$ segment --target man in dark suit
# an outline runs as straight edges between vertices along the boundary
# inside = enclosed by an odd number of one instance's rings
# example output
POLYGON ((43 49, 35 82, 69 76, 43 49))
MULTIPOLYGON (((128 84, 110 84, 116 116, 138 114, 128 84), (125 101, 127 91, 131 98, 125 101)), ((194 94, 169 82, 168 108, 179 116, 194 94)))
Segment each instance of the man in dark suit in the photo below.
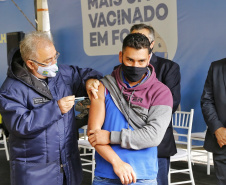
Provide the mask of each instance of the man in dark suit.
POLYGON ((226 124, 226 58, 216 61, 212 63, 209 69, 207 78, 204 87, 203 93, 201 99, 201 106, 203 115, 208 128, 205 139, 204 148, 208 151, 213 153, 213 158, 215 171, 218 182, 219 185, 225 185, 226 183, 226 124))
MULTIPOLYGON (((181 80, 180 72, 180 68, 178 64, 170 60, 156 56, 152 51, 155 43, 155 33, 153 27, 143 24, 136 24, 131 27, 130 32, 132 33, 136 33, 138 32, 143 34, 148 37, 150 42, 151 42, 150 50, 151 54, 150 64, 152 64, 155 70, 158 80, 165 84, 170 90, 173 96, 173 113, 175 112, 178 107, 181 98, 180 91, 180 78, 181 80)), ((177 152, 174 138, 173 133, 172 123, 171 121, 167 129, 164 137, 162 141, 158 147, 158 163, 159 167, 157 179, 158 185, 168 185, 168 175, 170 159, 170 156, 174 155, 177 152)))

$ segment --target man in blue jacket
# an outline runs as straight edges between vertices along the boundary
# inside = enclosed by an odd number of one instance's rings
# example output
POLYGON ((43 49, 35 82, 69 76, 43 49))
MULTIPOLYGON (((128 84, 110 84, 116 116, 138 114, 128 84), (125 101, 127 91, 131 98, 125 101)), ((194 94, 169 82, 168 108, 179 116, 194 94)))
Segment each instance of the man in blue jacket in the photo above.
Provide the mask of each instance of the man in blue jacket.
MULTIPOLYGON (((152 51, 154 47, 155 41, 155 33, 153 27, 143 24, 136 24, 138 25, 133 25, 130 30, 131 33, 136 33, 138 32, 143 34, 148 37, 151 43, 150 49, 151 55, 150 64, 155 68, 156 76, 158 80, 165 84, 170 90, 172 94, 173 98, 173 113, 175 112, 178 107, 181 98, 180 91, 180 78, 181 80, 180 72, 180 68, 178 64, 170 60, 156 56, 152 51)), ((173 132, 172 123, 170 123, 167 129, 164 137, 162 141, 158 147, 158 164, 159 168, 157 177, 158 185, 167 185, 168 183, 168 173, 170 160, 170 156, 174 155, 177 152, 176 149, 175 141, 173 136, 173 132)))
POLYGON ((24 39, 20 44, 20 50, 15 51, 11 58, 6 80, 4 82, 0 90, 0 112, 10 134, 9 140, 10 152, 11 185, 63 185, 61 184, 73 185, 80 184, 82 179, 82 172, 77 141, 75 119, 73 107, 76 96, 87 96, 86 92, 85 83, 91 89, 95 82, 92 78, 96 79, 101 77, 101 74, 91 69, 83 69, 76 66, 61 65, 57 65, 57 59, 59 55, 54 46, 52 41, 42 32, 33 32, 26 35, 24 39))

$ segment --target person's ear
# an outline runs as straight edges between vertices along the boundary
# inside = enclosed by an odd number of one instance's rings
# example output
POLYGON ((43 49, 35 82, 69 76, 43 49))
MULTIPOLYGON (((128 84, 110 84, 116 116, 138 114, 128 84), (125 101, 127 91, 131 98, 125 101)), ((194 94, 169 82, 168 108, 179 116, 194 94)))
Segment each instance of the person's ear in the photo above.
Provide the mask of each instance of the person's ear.
POLYGON ((123 60, 122 56, 123 57, 122 51, 120 51, 119 54, 119 61, 121 64, 123 60))
POLYGON ((153 49, 155 42, 156 41, 152 41, 150 47, 152 49, 153 49))
POLYGON ((150 53, 148 56, 147 66, 148 66, 150 61, 151 55, 150 53))
POLYGON ((25 62, 27 67, 33 70, 34 68, 35 70, 34 64, 35 66, 34 62, 30 61, 32 60, 28 60, 25 62))

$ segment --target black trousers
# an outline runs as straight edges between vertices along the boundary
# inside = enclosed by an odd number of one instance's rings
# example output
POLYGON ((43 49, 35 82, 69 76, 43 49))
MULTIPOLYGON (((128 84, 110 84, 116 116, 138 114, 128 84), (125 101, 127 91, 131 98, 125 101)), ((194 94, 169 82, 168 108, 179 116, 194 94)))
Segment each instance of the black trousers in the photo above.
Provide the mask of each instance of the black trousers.
POLYGON ((170 161, 170 157, 166 158, 158 158, 158 168, 157 181, 158 185, 168 185, 168 177, 169 167, 170 161))
POLYGON ((226 154, 214 154, 213 152, 213 156, 214 166, 215 172, 218 182, 217 181, 218 185, 226 185, 226 154))

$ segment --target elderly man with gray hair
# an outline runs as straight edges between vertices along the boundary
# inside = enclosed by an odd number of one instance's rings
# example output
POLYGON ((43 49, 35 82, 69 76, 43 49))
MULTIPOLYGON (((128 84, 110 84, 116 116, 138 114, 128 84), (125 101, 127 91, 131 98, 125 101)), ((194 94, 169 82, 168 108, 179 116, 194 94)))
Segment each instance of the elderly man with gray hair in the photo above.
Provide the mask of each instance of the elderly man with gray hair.
POLYGON ((20 44, 20 49, 15 51, 11 57, 7 77, 0 90, 0 112, 10 135, 9 141, 10 151, 11 185, 42 185, 50 184, 61 185, 65 184, 70 185, 80 184, 82 179, 82 172, 77 141, 75 119, 73 105, 76 96, 87 96, 86 91, 86 86, 88 91, 93 90, 99 84, 95 84, 102 75, 96 71, 88 68, 83 69, 76 66, 61 65, 56 63, 59 55, 51 39, 43 32, 33 32, 26 35, 20 44))

